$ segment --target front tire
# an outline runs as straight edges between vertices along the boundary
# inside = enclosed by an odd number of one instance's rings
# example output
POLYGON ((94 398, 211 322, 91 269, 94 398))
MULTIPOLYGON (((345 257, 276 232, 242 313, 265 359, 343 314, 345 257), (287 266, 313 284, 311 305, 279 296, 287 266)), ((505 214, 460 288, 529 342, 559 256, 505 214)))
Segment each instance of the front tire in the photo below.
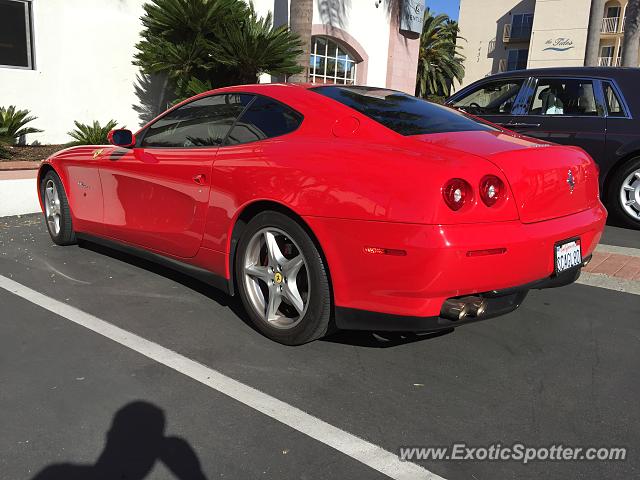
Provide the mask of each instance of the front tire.
POLYGON ((77 243, 76 236, 73 228, 71 215, 67 197, 62 183, 58 175, 53 171, 49 171, 42 180, 40 186, 41 197, 44 206, 45 220, 51 239, 59 246, 69 245, 77 243))
POLYGON ((238 245, 235 264, 235 277, 242 302, 253 324, 268 338, 287 345, 300 345, 324 336, 329 332, 331 316, 331 295, 327 271, 321 255, 313 241, 303 227, 291 218, 278 212, 265 211, 252 218, 242 232, 238 245))

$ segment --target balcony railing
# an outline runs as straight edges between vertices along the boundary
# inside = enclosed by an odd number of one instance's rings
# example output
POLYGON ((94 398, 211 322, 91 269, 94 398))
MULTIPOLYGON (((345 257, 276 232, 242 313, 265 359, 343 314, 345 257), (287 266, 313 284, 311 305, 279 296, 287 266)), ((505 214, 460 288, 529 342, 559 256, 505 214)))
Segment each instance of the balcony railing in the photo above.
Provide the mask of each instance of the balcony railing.
POLYGON ((503 32, 503 43, 506 43, 520 41, 525 41, 530 39, 532 30, 532 25, 516 25, 509 23, 510 24, 505 24, 503 32))
POLYGON ((614 58, 616 57, 599 57, 598 61, 598 65, 600 66, 611 67, 619 67, 621 64, 621 59, 620 57, 614 58))
MULTIPOLYGON (((604 33, 619 33, 619 27, 620 21, 619 17, 606 17, 602 19, 602 23, 601 32, 604 33)), ((623 27, 620 31, 624 31, 623 27)), ((624 25, 624 22, 621 24, 624 25)))

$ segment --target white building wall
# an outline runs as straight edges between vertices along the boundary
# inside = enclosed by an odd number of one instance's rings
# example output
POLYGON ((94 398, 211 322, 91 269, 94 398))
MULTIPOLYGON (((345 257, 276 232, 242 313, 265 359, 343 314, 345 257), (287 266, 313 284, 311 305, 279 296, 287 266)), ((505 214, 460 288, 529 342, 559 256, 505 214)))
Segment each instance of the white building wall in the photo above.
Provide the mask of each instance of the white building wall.
MULTIPOLYGON (((387 62, 389 46, 390 28, 389 10, 385 7, 386 2, 382 2, 377 9, 373 0, 353 0, 349 1, 329 0, 314 0, 313 23, 328 25, 345 31, 360 44, 368 56, 367 85, 385 87, 387 82, 387 62)), ((254 6, 257 12, 264 16, 270 11, 282 11, 282 4, 288 0, 254 0, 254 6)), ((269 75, 264 75, 260 77, 260 82, 268 82, 272 80, 269 75)), ((275 15, 277 22, 279 15, 275 15)))
POLYGON ((347 32, 362 46, 369 58, 368 65, 367 84, 371 86, 385 87, 387 83, 387 62, 389 46, 390 28, 389 11, 385 6, 388 2, 382 2, 377 8, 374 1, 364 0, 339 1, 335 0, 315 0, 314 5, 313 23, 331 25, 347 32))
POLYGON ((591 4, 591 0, 537 0, 528 60, 528 68, 583 66, 584 62, 591 4))
POLYGON ((35 71, 0 67, 0 106, 16 105, 20 109, 28 109, 39 118, 29 125, 45 130, 44 133, 29 135, 27 142, 37 140, 45 144, 65 143, 72 140, 66 133, 74 128, 74 119, 86 124, 98 119, 103 124, 113 118, 123 125, 134 130, 139 126, 138 114, 131 107, 138 102, 134 88, 138 68, 132 65, 135 44, 139 40, 143 0, 33 0, 35 55, 35 71))

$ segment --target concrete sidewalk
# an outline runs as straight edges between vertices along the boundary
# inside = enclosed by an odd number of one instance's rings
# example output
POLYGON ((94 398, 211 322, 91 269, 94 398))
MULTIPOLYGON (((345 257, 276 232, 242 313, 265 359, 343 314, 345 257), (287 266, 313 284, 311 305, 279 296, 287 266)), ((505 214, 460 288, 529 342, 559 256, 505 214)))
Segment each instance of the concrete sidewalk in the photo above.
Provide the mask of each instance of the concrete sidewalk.
POLYGON ((0 171, 0 217, 40 212, 40 207, 37 195, 37 170, 9 170, 7 171, 0 171))

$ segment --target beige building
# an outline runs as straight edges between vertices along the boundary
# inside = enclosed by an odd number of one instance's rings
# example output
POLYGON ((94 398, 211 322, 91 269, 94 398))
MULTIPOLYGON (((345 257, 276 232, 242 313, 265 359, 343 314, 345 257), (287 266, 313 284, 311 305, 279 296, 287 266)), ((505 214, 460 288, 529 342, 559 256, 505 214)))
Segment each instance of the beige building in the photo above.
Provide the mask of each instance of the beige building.
MULTIPOLYGON (((464 86, 488 75, 510 70, 559 66, 584 66, 592 0, 461 0, 459 22, 462 36, 465 40, 460 41, 462 55, 466 56, 464 86)), ((620 66, 627 0, 608 0, 603 6, 598 64, 605 66, 620 66)))

